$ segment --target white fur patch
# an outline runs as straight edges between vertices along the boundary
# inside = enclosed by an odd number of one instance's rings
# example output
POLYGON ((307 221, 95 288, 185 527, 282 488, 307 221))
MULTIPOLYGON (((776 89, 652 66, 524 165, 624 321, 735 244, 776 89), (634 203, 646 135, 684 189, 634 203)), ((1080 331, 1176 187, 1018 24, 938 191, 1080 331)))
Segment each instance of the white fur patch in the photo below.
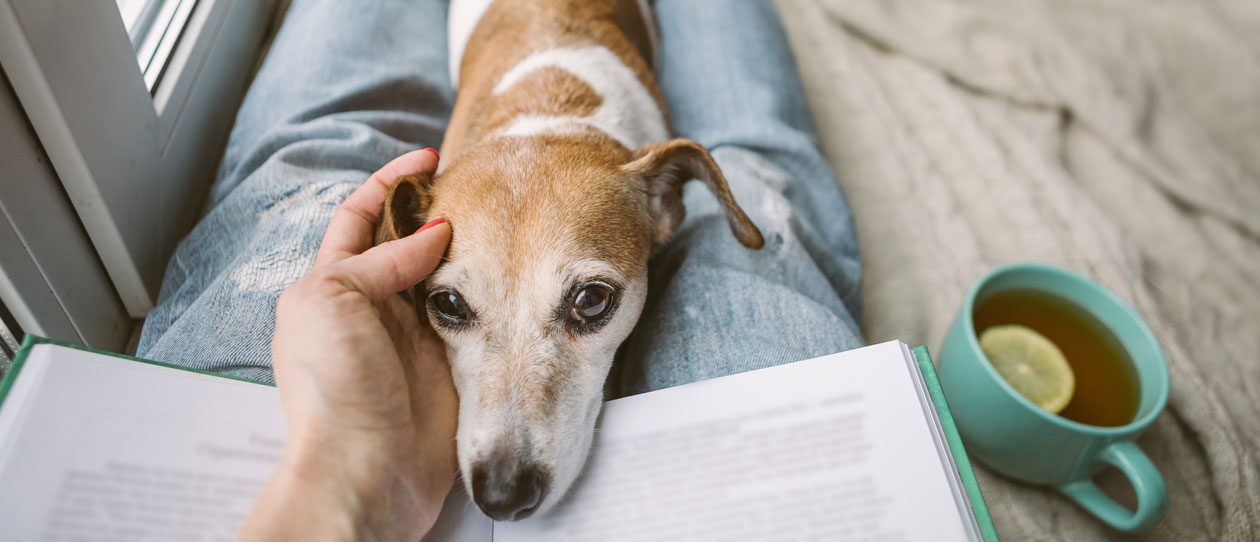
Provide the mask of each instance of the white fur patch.
MULTIPOLYGON (((493 0, 452 0, 449 7, 448 18, 448 67, 453 88, 458 88, 462 57, 469 38, 493 0)), ((651 49, 654 56, 652 66, 659 66, 659 37, 653 13, 647 0, 637 0, 637 4, 646 26, 651 49)))
POLYGON ((453 0, 450 5, 448 15, 448 67, 453 88, 458 88, 459 78, 463 53, 470 37, 476 26, 493 0, 453 0))
POLYGON ((591 87, 602 99, 602 103, 591 115, 583 117, 575 116, 542 117, 534 115, 521 116, 497 134, 505 136, 524 136, 545 133, 566 133, 589 127, 602 131, 629 149, 635 149, 647 143, 668 139, 669 135, 662 112, 651 95, 632 70, 608 48, 600 46, 578 48, 558 48, 541 51, 528 56, 505 74, 492 91, 496 95, 505 92, 531 73, 544 68, 558 68, 578 78, 591 87))

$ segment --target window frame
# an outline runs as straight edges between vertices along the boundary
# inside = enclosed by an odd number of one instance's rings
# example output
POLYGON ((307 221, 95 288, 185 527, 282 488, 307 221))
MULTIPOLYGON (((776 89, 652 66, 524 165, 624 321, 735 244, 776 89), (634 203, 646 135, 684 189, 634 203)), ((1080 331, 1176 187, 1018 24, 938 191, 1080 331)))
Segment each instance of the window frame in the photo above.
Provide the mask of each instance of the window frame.
POLYGON ((133 326, 51 166, 25 116, 7 79, 0 75, 0 162, 5 165, 5 182, 0 182, 0 303, 11 317, 12 332, 25 332, 113 351, 121 351, 127 343, 133 326))
POLYGON ((217 166, 231 121, 256 63, 257 53, 277 8, 274 0, 198 0, 167 63, 163 77, 150 93, 116 4, 111 0, 0 0, 0 63, 121 302, 131 317, 143 317, 155 304, 163 272, 176 243, 194 224, 217 166))

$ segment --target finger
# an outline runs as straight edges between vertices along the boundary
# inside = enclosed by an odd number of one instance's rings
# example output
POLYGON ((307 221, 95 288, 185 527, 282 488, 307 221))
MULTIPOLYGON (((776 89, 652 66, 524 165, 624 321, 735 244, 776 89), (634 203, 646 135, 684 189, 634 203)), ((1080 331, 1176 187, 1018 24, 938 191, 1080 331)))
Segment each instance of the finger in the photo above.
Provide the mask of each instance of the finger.
POLYGON ((416 285, 427 277, 440 262, 450 240, 451 230, 449 223, 441 222, 413 235, 376 246, 359 255, 345 259, 338 264, 338 272, 343 280, 374 302, 379 302, 398 292, 416 285))
POLYGON ((383 203, 394 180, 401 176, 420 173, 431 173, 437 169, 438 157, 434 149, 423 149, 410 152, 396 158, 376 172, 347 198, 334 214, 327 229, 315 262, 316 267, 342 260, 352 255, 361 253, 371 247, 375 227, 380 218, 383 203))

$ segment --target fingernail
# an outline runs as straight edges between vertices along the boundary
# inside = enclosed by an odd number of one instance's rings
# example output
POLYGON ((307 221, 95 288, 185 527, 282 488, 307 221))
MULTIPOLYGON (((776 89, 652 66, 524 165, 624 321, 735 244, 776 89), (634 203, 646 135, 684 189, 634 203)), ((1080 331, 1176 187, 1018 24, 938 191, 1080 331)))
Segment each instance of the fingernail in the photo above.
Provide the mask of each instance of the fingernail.
POLYGON ((445 222, 447 220, 444 218, 439 218, 428 222, 416 231, 416 233, 422 232, 432 227, 445 222))
POLYGON ((438 152, 433 148, 425 148, 424 150, 428 151, 434 154, 435 158, 439 159, 440 161, 440 156, 438 152))

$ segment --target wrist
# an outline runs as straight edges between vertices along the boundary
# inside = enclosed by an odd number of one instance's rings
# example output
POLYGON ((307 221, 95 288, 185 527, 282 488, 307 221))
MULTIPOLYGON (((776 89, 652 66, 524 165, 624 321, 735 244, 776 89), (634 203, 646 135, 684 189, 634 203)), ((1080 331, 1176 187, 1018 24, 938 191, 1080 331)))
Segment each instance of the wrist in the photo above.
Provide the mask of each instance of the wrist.
POLYGON ((392 439, 346 435, 333 439, 317 438, 309 432, 291 431, 280 463, 242 530, 242 538, 324 540, 417 539, 433 525, 451 482, 431 481, 422 471, 418 454, 405 452, 406 445, 392 439))
POLYGON ((293 445, 287 445, 279 471, 307 490, 316 491, 332 496, 349 515, 346 519, 374 531, 374 526, 387 524, 400 525, 422 522, 427 526, 434 520, 441 505, 441 498, 433 502, 431 485, 420 470, 421 465, 411 439, 396 439, 389 435, 339 435, 332 438, 312 438, 308 435, 290 435, 293 445))

